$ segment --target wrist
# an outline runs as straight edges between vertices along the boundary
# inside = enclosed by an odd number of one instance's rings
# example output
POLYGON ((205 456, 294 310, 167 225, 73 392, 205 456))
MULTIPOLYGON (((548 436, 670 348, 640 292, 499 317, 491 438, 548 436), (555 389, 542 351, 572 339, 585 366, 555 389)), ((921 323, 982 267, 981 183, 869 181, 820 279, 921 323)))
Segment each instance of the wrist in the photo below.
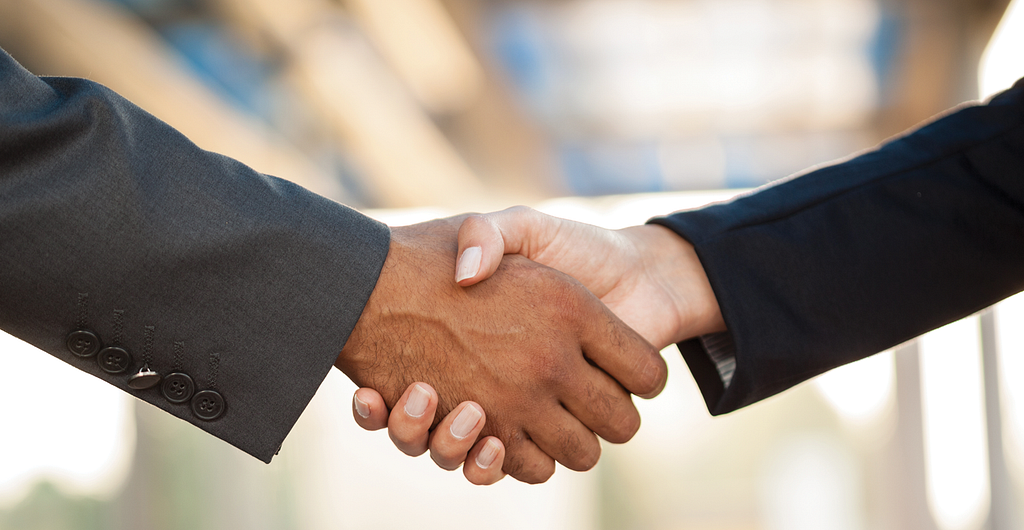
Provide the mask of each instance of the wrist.
POLYGON ((717 299, 693 245, 672 230, 659 225, 650 224, 628 228, 644 240, 644 245, 639 245, 646 272, 672 302, 675 324, 671 342, 677 343, 694 337, 726 330, 717 299))
POLYGON ((388 253, 378 276, 375 286, 343 348, 336 359, 335 366, 358 385, 378 388, 379 382, 366 375, 382 360, 378 358, 380 353, 375 346, 378 341, 377 334, 386 327, 382 321, 393 313, 395 286, 401 283, 403 274, 400 265, 408 250, 402 227, 392 228, 388 253))
POLYGON ((373 388, 382 394, 390 405, 394 403, 407 385, 388 384, 393 378, 394 366, 389 364, 409 352, 421 348, 422 344, 402 343, 403 351, 396 351, 393 344, 387 348, 390 333, 410 337, 416 328, 424 323, 441 321, 434 300, 457 289, 448 271, 454 270, 457 247, 456 234, 460 218, 449 218, 415 225, 392 228, 389 250, 375 286, 347 342, 336 359, 335 366, 360 386, 373 388))

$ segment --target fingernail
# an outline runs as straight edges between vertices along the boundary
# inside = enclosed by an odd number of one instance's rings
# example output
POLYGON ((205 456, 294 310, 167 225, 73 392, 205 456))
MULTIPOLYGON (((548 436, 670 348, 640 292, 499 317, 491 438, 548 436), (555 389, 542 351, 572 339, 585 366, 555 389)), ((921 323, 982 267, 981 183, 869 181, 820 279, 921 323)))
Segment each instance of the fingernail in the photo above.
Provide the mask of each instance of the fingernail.
POLYGON ((480 452, 476 458, 476 465, 482 469, 486 469, 493 464, 500 448, 499 443, 493 438, 487 440, 480 452))
POLYGON ((479 271, 482 255, 481 247, 475 246, 466 249, 458 260, 456 278, 456 282, 475 276, 479 271))
POLYGON ((370 416, 370 410, 368 404, 359 399, 357 395, 353 396, 355 410, 359 416, 365 419, 370 416))
POLYGON ((419 384, 416 384, 407 401, 404 407, 406 414, 415 418, 421 417, 424 413, 429 402, 430 396, 429 392, 419 384))
POLYGON ((461 440, 468 436, 477 424, 483 414, 478 407, 470 403, 460 412, 451 425, 450 430, 452 436, 459 440, 461 440))

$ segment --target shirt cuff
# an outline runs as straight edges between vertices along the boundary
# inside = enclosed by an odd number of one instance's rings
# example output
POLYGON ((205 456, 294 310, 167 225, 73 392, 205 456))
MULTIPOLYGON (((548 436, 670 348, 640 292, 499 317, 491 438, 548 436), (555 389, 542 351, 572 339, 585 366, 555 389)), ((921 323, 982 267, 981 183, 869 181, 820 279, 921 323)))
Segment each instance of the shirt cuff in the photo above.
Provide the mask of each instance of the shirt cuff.
POLYGON ((722 382, 723 388, 727 389, 732 380, 736 365, 735 346, 731 334, 727 331, 704 335, 698 338, 703 348, 714 365, 722 382))

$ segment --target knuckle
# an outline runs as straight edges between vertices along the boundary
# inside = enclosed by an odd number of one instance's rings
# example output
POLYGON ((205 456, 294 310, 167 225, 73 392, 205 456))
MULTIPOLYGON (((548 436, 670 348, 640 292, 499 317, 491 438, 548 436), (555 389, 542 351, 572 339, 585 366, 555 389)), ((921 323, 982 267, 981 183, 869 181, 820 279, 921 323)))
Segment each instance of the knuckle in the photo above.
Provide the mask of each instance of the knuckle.
POLYGON ((633 437, 639 428, 640 421, 639 414, 627 393, 621 392, 617 393, 604 391, 590 384, 586 389, 587 403, 591 417, 596 418, 598 423, 592 426, 594 431, 603 438, 613 443, 622 443, 633 437))
POLYGON ((473 214, 465 218, 462 223, 461 229, 471 231, 477 231, 484 228, 488 228, 490 225, 485 215, 481 214, 473 214))
POLYGON ((502 465, 502 471, 506 474, 524 482, 520 477, 523 471, 523 463, 520 458, 507 453, 502 465))
POLYGON ((393 429, 389 429, 389 436, 396 447, 405 454, 411 456, 418 456, 422 454, 427 450, 424 444, 418 443, 417 437, 405 431, 393 429))
POLYGON ((453 471, 459 468, 462 463, 462 461, 456 458, 453 458, 448 455, 443 455, 431 449, 430 456, 437 466, 448 471, 453 471))
POLYGON ((422 455, 425 451, 425 449, 419 446, 412 444, 400 444, 396 442, 396 447, 402 452, 408 456, 415 457, 422 455))
POLYGON ((510 215, 517 216, 531 216, 537 213, 533 208, 523 205, 517 205, 509 208, 504 211, 510 215))
POLYGON ((455 442, 448 440, 444 440, 436 436, 430 445, 430 457, 438 466, 449 471, 457 469, 463 464, 467 454, 466 450, 460 450, 455 442))
POLYGON ((664 360, 660 358, 659 354, 656 353, 651 356, 642 357, 641 366, 638 367, 637 383, 636 394, 641 395, 648 396, 659 392, 666 380, 667 376, 667 370, 664 360))
POLYGON ((493 482, 491 478, 487 476, 482 476, 475 473, 467 473, 466 476, 467 480, 472 484, 479 486, 486 486, 492 484, 493 482))
POLYGON ((597 464, 600 458, 601 451, 599 445, 595 445, 594 450, 584 451, 577 461, 578 467, 574 470, 579 471, 588 471, 594 468, 597 464))
POLYGON ((523 431, 515 431, 504 437, 506 448, 505 455, 502 466, 502 471, 517 480, 529 484, 537 484, 545 482, 555 473, 555 461, 549 458, 540 456, 530 457, 524 453, 524 445, 528 439, 523 431))
POLYGON ((614 421, 610 423, 609 428, 604 438, 613 443, 624 443, 628 441, 638 432, 641 422, 638 412, 634 409, 625 414, 622 414, 614 421))
POLYGON ((520 481, 530 484, 538 484, 546 482, 554 473, 555 469, 554 462, 537 459, 539 460, 524 463, 519 469, 518 474, 507 473, 520 481))
POLYGON ((563 466, 573 471, 588 471, 597 466, 597 461, 601 456, 601 446, 592 433, 585 439, 573 432, 561 434, 559 442, 561 456, 558 461, 562 462, 563 466))

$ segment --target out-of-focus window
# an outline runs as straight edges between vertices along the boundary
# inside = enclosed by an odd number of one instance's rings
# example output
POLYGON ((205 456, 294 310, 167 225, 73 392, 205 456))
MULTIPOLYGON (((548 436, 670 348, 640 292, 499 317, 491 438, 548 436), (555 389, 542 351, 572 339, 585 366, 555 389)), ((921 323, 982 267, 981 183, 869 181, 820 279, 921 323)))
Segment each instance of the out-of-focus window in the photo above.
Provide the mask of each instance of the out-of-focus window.
POLYGON ((864 147, 863 136, 878 102, 879 80, 890 60, 877 5, 871 0, 747 0, 743 1, 571 0, 556 2, 504 2, 490 14, 488 41, 531 115, 541 122, 557 149, 561 167, 574 193, 591 194, 755 186, 864 147))

